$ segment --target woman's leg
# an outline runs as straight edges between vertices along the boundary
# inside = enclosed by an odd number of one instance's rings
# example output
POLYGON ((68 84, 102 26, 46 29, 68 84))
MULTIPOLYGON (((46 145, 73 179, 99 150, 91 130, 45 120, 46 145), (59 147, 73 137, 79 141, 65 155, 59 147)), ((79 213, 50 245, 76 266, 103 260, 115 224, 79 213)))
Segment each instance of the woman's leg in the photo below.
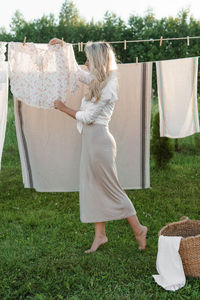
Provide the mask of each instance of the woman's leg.
POLYGON ((129 223, 134 233, 136 239, 138 243, 138 249, 141 250, 145 250, 146 246, 146 238, 147 232, 148 230, 146 226, 141 225, 137 217, 137 215, 133 215, 133 216, 127 218, 127 220, 129 223))
POLYGON ((108 242, 108 240, 106 236, 105 227, 105 222, 99 222, 94 224, 95 226, 95 235, 94 240, 90 249, 86 250, 85 253, 95 252, 99 247, 100 246, 108 242))

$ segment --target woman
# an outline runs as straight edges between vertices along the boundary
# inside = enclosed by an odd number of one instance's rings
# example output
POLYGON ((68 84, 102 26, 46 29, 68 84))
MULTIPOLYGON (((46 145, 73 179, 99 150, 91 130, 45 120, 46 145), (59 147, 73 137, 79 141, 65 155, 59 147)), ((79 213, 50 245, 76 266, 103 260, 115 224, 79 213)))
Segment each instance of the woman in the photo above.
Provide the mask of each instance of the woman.
MULTIPOLYGON (((136 214, 135 208, 125 192, 119 184, 115 160, 116 158, 116 145, 115 140, 109 130, 108 124, 111 118, 117 98, 117 78, 115 73, 117 66, 114 53, 108 43, 104 42, 87 42, 85 50, 87 58, 85 65, 89 68, 89 72, 84 71, 79 68, 77 72, 78 79, 88 85, 88 92, 82 100, 81 106, 79 111, 71 109, 64 104, 59 99, 54 102, 55 109, 58 109, 77 120, 77 127, 82 135, 82 148, 80 164, 80 189, 79 193, 80 203, 80 218, 83 223, 94 223, 95 227, 95 233, 94 240, 90 248, 85 253, 95 252, 100 246, 108 242, 105 230, 105 221, 114 220, 126 218, 130 225, 135 235, 138 245, 138 249, 145 250, 146 246, 146 241, 147 227, 140 224, 136 214)), ((64 43, 63 41, 55 38, 49 42, 51 45, 64 43)))

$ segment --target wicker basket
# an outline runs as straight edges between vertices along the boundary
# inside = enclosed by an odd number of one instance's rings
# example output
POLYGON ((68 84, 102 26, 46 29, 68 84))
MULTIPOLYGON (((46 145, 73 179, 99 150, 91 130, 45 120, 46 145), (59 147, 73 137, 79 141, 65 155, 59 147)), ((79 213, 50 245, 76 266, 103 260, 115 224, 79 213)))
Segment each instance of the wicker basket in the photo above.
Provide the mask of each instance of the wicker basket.
POLYGON ((180 244, 179 252, 182 260, 184 271, 186 276, 195 277, 200 277, 200 220, 191 220, 187 217, 183 216, 180 221, 168 224, 159 231, 158 236, 162 235, 165 236, 182 236, 180 244))

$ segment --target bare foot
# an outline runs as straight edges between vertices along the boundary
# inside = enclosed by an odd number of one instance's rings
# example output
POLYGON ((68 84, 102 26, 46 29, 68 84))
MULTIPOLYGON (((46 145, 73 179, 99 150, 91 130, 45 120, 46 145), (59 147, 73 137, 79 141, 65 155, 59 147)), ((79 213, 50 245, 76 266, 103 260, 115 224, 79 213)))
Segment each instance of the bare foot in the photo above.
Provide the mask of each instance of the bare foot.
POLYGON ((86 250, 85 253, 89 253, 94 252, 102 245, 106 244, 108 241, 107 237, 105 236, 99 238, 95 238, 92 245, 90 249, 86 250))
POLYGON ((149 229, 145 226, 142 226, 142 228, 139 234, 135 235, 135 237, 138 243, 138 249, 141 250, 145 250, 146 248, 146 237, 148 230, 149 229))

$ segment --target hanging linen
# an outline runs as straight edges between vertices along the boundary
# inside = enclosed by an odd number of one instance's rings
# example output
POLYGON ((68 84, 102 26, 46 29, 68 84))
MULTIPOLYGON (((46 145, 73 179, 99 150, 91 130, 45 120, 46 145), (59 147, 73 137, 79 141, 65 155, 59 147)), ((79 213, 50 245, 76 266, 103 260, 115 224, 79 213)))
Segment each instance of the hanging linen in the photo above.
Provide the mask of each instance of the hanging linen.
POLYGON ((198 61, 198 57, 194 57, 192 58, 188 58, 172 60, 160 61, 156 62, 157 77, 158 95, 160 119, 160 136, 165 136, 171 138, 182 138, 193 134, 199 131, 199 122, 197 102, 197 83, 198 61))
MULTIPOLYGON (((79 184, 78 180, 81 143, 80 135, 77 130, 75 120, 63 113, 55 109, 48 110, 32 107, 14 97, 14 103, 15 121, 18 145, 20 157, 24 187, 33 188, 41 192, 64 192, 77 191, 79 184)), ((84 86, 81 85, 80 89, 68 99, 68 105, 74 109, 78 109, 81 98, 84 93, 84 86)))
POLYGON ((29 105, 34 107, 50 109, 55 107, 54 106, 53 102, 59 98, 63 103, 68 99, 69 93, 74 91, 79 87, 76 85, 75 78, 69 76, 79 68, 76 62, 72 45, 67 43, 63 43, 63 46, 59 45, 42 44, 26 43, 27 44, 11 42, 8 48, 9 72, 11 91, 15 97, 29 105))
POLYGON ((7 120, 8 100, 8 64, 5 60, 6 44, 8 43, 4 42, 0 42, 0 170, 1 168, 1 163, 3 148, 5 138, 6 124, 7 120))
POLYGON ((110 122, 110 130, 115 138, 117 146, 117 167, 119 170, 119 181, 124 189, 141 189, 150 187, 150 174, 149 167, 150 145, 150 128, 151 106, 152 84, 152 62, 142 63, 119 64, 119 95, 112 118, 110 122))
MULTIPOLYGON (((18 143, 22 169, 23 180, 25 188, 33 188, 41 192, 67 192, 79 190, 79 176, 81 145, 81 139, 82 137, 76 127, 76 121, 67 115, 57 110, 45 110, 32 107, 22 102, 15 98, 15 117, 18 143)), ((148 188, 150 184, 149 167, 150 114, 151 98, 152 71, 152 63, 137 64, 119 64, 119 95, 110 124, 110 130, 116 140, 117 148, 117 153, 116 162, 119 181, 122 187, 126 189, 135 189, 148 188)), ((78 92, 68 99, 68 106, 79 111, 81 102, 86 90, 86 86, 82 84, 78 92)))

